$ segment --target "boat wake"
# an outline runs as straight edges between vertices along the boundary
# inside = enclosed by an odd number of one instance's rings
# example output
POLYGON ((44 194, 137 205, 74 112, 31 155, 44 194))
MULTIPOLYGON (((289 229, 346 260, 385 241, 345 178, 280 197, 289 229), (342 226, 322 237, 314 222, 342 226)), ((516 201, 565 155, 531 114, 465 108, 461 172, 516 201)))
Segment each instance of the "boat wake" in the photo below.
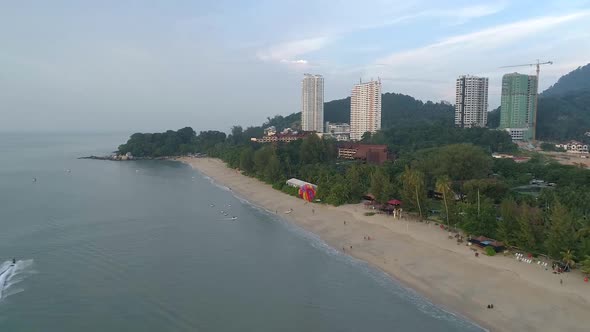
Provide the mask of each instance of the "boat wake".
POLYGON ((13 264, 11 259, 0 264, 0 302, 9 296, 22 292, 25 289, 14 287, 28 276, 34 273, 33 267, 33 259, 29 260, 20 260, 13 264))

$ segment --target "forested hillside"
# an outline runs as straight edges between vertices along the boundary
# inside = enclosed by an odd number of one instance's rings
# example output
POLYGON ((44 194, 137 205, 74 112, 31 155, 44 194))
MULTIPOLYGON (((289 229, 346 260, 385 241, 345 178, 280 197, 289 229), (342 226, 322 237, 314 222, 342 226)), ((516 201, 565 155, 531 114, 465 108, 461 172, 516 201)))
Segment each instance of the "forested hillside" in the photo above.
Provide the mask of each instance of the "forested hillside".
MULTIPOLYGON (((410 96, 396 93, 384 93, 382 96, 382 128, 407 127, 424 124, 443 123, 452 126, 454 117, 454 108, 451 104, 435 103, 428 101, 425 103, 410 96)), ((350 97, 343 99, 335 100, 325 103, 324 110, 324 117, 325 121, 350 123, 350 97)))
POLYGON ((554 97, 572 94, 573 93, 585 91, 587 92, 590 91, 590 64, 580 67, 573 71, 563 76, 553 85, 541 93, 541 97, 554 97))

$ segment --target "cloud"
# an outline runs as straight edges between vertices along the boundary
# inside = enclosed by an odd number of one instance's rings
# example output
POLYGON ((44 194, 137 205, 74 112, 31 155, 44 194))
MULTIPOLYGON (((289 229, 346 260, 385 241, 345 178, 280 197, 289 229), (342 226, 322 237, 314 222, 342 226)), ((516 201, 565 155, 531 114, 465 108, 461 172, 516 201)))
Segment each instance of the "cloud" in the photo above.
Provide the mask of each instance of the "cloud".
POLYGON ((446 38, 435 43, 414 49, 398 52, 377 60, 377 64, 394 65, 403 65, 403 63, 410 62, 417 64, 421 61, 445 57, 452 53, 456 54, 475 51, 478 52, 496 49, 557 25, 582 18, 590 15, 590 10, 578 13, 559 16, 549 16, 537 18, 501 25, 470 33, 446 38))
POLYGON ((287 63, 291 63, 296 62, 300 63, 307 62, 306 60, 295 60, 300 56, 316 51, 320 49, 329 43, 329 39, 325 37, 318 37, 316 38, 302 39, 278 44, 270 47, 265 50, 258 52, 257 56, 260 60, 267 61, 271 61, 287 63))
MULTIPOLYGON (((447 37, 423 46, 398 52, 376 59, 372 65, 366 66, 362 72, 363 76, 371 77, 383 76, 396 78, 401 77, 411 77, 417 80, 442 80, 448 83, 425 83, 420 87, 414 87, 402 82, 384 81, 384 89, 405 93, 424 99, 428 98, 452 100, 454 93, 454 78, 462 74, 472 74, 490 77, 490 107, 495 107, 499 100, 499 92, 492 89, 506 70, 498 68, 505 65, 532 62, 540 56, 542 60, 553 60, 559 62, 574 62, 581 57, 573 58, 572 50, 582 51, 584 39, 565 41, 561 38, 571 31, 587 29, 590 10, 571 13, 538 17, 494 26, 458 35, 447 37)), ((542 85, 546 85, 556 78, 549 76, 552 71, 559 71, 560 75, 566 73, 567 69, 547 68, 542 85)), ((523 67, 518 69, 528 73, 531 69, 523 67)))
POLYGON ((308 63, 308 61, 303 59, 293 60, 281 59, 280 62, 283 63, 299 65, 307 65, 308 63))
MULTIPOLYGON (((427 10, 407 15, 400 16, 393 19, 384 19, 377 23, 359 24, 354 24, 349 21, 347 21, 338 28, 338 24, 330 29, 324 36, 283 42, 269 47, 257 53, 257 58, 263 61, 271 61, 292 64, 298 62, 295 59, 312 52, 318 51, 331 43, 335 40, 343 37, 348 34, 363 30, 368 30, 381 28, 417 19, 426 18, 446 18, 455 24, 463 23, 471 19, 482 17, 496 13, 504 9, 505 5, 502 1, 501 3, 477 5, 460 8, 427 10)), ((373 19, 379 21, 378 17, 373 19)))
POLYGON ((473 19, 487 16, 495 14, 503 10, 506 6, 504 2, 500 2, 493 4, 484 4, 460 8, 446 9, 430 9, 410 14, 397 17, 393 19, 385 20, 379 23, 362 26, 361 29, 374 29, 407 22, 419 19, 432 18, 436 18, 449 19, 450 22, 455 25, 465 23, 473 19))

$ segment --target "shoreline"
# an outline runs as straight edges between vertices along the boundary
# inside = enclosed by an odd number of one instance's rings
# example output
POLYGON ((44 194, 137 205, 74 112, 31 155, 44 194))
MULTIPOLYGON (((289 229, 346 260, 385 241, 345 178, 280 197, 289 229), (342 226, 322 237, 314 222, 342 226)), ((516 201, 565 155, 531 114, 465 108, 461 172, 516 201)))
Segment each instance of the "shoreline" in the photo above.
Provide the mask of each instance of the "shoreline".
POLYGON ((419 294, 443 310, 472 321, 481 327, 493 331, 583 331, 590 323, 590 287, 577 272, 556 275, 535 264, 528 264, 516 261, 512 256, 475 257, 469 248, 447 238, 447 233, 434 225, 378 215, 364 216, 365 209, 359 204, 336 207, 319 204, 307 203, 300 199, 283 193, 256 179, 245 176, 233 169, 228 168, 221 160, 209 158, 178 158, 177 160, 189 165, 253 204, 275 213, 284 219, 316 235, 329 246, 367 263, 419 294), (486 308, 489 303, 494 304, 494 309, 486 308), (364 240, 369 235, 372 240, 364 240), (560 279, 565 280, 561 286, 560 279))

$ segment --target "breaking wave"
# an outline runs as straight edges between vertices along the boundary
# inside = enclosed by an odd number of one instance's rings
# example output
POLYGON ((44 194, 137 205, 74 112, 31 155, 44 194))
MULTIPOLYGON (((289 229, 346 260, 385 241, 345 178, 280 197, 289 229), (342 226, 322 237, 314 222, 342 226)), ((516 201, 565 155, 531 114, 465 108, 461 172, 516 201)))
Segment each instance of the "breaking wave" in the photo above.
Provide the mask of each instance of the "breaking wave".
POLYGON ((16 286, 27 277, 35 272, 32 267, 33 265, 33 259, 28 260, 20 260, 13 264, 11 260, 6 261, 0 264, 0 302, 9 296, 22 292, 24 289, 16 286))

